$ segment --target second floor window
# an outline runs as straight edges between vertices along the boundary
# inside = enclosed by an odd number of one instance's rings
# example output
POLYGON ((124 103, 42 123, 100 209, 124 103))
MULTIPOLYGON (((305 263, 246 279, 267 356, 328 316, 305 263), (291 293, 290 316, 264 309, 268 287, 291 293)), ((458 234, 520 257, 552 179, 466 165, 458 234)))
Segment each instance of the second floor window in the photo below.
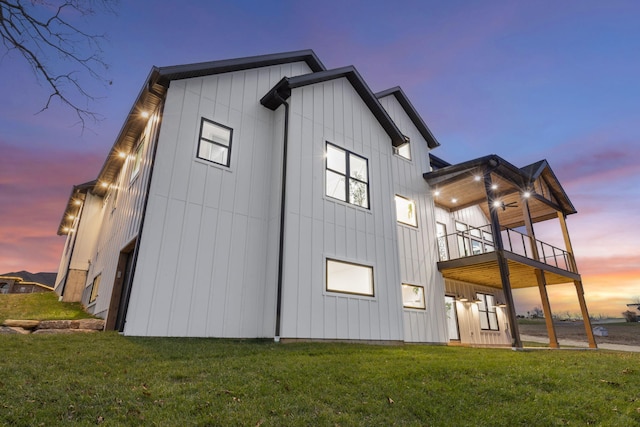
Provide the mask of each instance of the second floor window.
POLYGON ((207 119, 202 118, 197 156, 198 158, 228 167, 230 164, 230 155, 232 139, 232 129, 216 123, 207 119))
POLYGON ((326 147, 326 196, 369 209, 368 163, 367 159, 349 151, 338 147, 327 142, 326 147))

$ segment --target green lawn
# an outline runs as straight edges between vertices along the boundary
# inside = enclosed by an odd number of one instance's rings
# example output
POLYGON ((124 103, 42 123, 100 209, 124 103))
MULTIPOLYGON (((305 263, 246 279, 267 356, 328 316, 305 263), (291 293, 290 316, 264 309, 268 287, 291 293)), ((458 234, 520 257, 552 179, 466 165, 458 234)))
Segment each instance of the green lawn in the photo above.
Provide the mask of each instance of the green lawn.
POLYGON ((62 320, 67 319, 71 320, 94 317, 84 311, 80 303, 59 302, 57 294, 53 292, 47 292, 43 293, 23 294, 0 294, 0 324, 7 319, 14 319, 53 320, 62 320))
POLYGON ((41 425, 49 426, 72 422, 78 425, 123 425, 316 426, 463 425, 502 426, 599 425, 626 426, 640 425, 640 354, 575 350, 515 352, 509 349, 478 349, 406 345, 399 346, 317 343, 276 344, 270 341, 248 341, 166 338, 131 338, 108 332, 89 335, 42 336, 4 335, 0 340, 0 425, 22 426, 41 425))

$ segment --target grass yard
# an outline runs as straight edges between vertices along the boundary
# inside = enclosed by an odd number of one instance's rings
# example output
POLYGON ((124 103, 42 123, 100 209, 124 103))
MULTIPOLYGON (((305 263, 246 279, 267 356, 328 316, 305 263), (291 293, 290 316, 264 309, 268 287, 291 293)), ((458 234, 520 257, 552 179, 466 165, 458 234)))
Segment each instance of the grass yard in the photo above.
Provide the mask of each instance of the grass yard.
POLYGON ((0 294, 0 324, 7 319, 12 319, 53 320, 62 320, 66 319, 73 320, 94 317, 84 311, 80 303, 59 302, 57 294, 53 292, 43 292, 45 293, 22 294, 0 294))
POLYGON ((599 351, 547 350, 516 352, 509 349, 480 349, 420 346, 376 346, 360 344, 311 343, 277 344, 270 341, 122 337, 114 332, 88 335, 4 335, 0 340, 0 425, 27 426, 73 423, 77 425, 244 426, 456 425, 508 426, 591 425, 631 426, 640 424, 640 354, 599 351))

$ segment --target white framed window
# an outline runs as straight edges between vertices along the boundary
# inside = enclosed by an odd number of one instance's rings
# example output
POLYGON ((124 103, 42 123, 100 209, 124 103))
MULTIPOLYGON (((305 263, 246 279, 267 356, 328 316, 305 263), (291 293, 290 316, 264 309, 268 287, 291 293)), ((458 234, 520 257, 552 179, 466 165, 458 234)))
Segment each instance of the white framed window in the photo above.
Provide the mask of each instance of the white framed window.
POLYGON ((446 233, 446 225, 440 222, 436 222, 436 230, 438 247, 439 257, 439 261, 445 261, 449 260, 449 251, 446 233))
POLYGON ((424 290, 423 286, 412 285, 402 283, 403 308, 422 309, 422 310, 426 309, 424 290))
POLYGON ((417 227, 417 219, 416 206, 414 201, 399 195, 395 195, 395 199, 397 219, 398 222, 415 227, 417 227))
POLYGON ((368 296, 374 296, 374 290, 373 267, 369 266, 326 258, 326 290, 330 292, 335 292, 368 296))
POLYGON ((409 138, 405 136, 405 143, 397 147, 393 147, 394 154, 398 156, 402 157, 408 160, 411 160, 410 140, 409 138))
POLYGON ((494 296, 489 294, 477 293, 478 304, 478 309, 481 329, 484 330, 498 331, 499 329, 496 309, 494 296))
POLYGON ((143 136, 137 145, 134 151, 134 159, 131 173, 130 178, 130 182, 133 182, 140 172, 145 143, 146 138, 147 137, 143 136))
POLYGON ((232 143, 232 129, 223 125, 214 122, 203 117, 201 120, 201 125, 198 145, 197 158, 205 160, 228 167, 230 164, 230 158, 232 143))
POLYGON ((327 142, 326 145, 326 174, 325 183, 327 196, 333 198, 358 206, 369 209, 369 196, 368 163, 367 159, 356 154, 327 142))

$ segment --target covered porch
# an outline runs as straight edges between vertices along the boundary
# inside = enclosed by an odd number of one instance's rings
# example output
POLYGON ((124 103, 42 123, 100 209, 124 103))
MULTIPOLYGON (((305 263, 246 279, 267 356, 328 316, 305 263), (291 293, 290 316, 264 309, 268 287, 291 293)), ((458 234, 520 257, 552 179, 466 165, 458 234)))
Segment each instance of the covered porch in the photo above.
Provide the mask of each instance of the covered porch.
POLYGON ((574 258, 566 222, 566 215, 577 213, 545 159, 523 168, 517 168, 496 155, 492 155, 456 165, 449 165, 436 158, 434 171, 423 175, 433 190, 436 205, 452 213, 475 206, 482 210, 489 223, 479 227, 461 227, 453 233, 438 235, 437 240, 439 257, 438 268, 444 278, 481 285, 503 290, 508 320, 511 326, 512 346, 518 348, 522 347, 511 289, 538 287, 546 322, 551 348, 559 347, 552 317, 547 286, 574 282, 590 347, 596 348, 582 286, 582 281, 574 258), (564 249, 536 239, 534 225, 543 221, 559 221, 564 249))

